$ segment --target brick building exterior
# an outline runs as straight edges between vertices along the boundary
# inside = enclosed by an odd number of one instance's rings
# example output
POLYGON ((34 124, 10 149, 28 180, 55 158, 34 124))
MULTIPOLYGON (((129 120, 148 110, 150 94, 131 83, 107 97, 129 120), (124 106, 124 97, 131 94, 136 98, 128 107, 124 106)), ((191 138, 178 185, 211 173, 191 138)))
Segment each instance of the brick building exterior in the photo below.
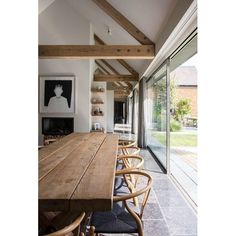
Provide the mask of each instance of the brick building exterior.
POLYGON ((197 107, 197 71, 196 67, 192 66, 180 66, 171 73, 171 80, 174 80, 174 84, 176 85, 175 96, 177 102, 182 99, 189 99, 191 104, 191 117, 197 117, 198 110, 197 107))

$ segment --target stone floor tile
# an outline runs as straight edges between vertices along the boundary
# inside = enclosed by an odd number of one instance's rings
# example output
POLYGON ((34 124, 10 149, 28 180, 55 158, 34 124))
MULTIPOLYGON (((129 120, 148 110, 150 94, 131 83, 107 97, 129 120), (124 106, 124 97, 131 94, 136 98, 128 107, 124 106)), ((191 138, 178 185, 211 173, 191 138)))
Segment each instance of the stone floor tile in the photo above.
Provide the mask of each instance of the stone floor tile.
POLYGON ((172 235, 196 235, 197 233, 197 218, 194 212, 188 207, 184 208, 162 208, 162 211, 165 216, 166 221, 170 231, 172 235))
POLYGON ((142 219, 145 220, 163 219, 163 216, 161 212, 160 208, 157 203, 150 203, 148 202, 145 207, 144 210, 143 216, 142 219))
POLYGON ((163 220, 144 220, 144 236, 170 236, 170 234, 167 226, 165 221, 163 220))
POLYGON ((167 190, 159 191, 154 189, 154 191, 157 197, 158 201, 158 202, 160 205, 160 207, 188 207, 188 205, 184 199, 180 194, 179 192, 175 191, 171 191, 167 190))
POLYGON ((171 181, 167 178, 163 179, 154 179, 153 185, 153 189, 157 191, 157 192, 165 190, 172 191, 177 191, 176 188, 171 181))

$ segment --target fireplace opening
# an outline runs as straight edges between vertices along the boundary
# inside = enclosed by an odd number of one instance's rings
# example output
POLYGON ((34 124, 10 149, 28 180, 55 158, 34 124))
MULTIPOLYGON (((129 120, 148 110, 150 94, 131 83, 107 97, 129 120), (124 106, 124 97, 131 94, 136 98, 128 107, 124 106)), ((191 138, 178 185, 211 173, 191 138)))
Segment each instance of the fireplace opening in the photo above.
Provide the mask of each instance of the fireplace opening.
POLYGON ((67 135, 73 132, 74 132, 74 118, 68 118, 62 117, 58 118, 50 117, 45 117, 47 118, 42 118, 42 133, 45 135, 67 135))

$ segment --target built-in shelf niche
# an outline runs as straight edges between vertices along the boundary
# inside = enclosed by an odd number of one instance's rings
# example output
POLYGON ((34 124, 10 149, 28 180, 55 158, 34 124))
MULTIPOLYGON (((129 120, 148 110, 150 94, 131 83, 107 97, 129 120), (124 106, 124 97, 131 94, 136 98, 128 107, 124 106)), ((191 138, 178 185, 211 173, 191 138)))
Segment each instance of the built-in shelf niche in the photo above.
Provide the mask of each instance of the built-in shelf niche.
POLYGON ((91 132, 106 132, 106 82, 94 82, 92 83, 91 92, 91 119, 92 123, 91 132), (99 130, 95 130, 94 128, 94 124, 96 124, 98 123, 100 124, 100 128, 99 130))

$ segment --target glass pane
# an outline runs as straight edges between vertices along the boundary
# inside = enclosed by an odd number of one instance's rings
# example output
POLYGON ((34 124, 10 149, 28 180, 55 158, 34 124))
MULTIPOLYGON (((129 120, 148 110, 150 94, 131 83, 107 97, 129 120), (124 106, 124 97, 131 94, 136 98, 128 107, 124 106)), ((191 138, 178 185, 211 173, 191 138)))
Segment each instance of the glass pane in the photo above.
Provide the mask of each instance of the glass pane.
POLYGON ((138 134, 138 112, 139 96, 139 92, 136 88, 134 91, 135 98, 134 109, 134 134, 138 134))
POLYGON ((198 131, 197 124, 198 119, 197 108, 197 38, 196 36, 171 59, 170 66, 172 71, 170 75, 170 102, 171 108, 170 131, 170 169, 171 173, 178 182, 183 188, 193 201, 197 204, 197 129, 198 131))
POLYGON ((164 167, 166 168, 166 110, 166 94, 167 90, 166 81, 166 64, 158 70, 152 78, 148 81, 147 86, 147 144, 152 151, 157 157, 164 167))

